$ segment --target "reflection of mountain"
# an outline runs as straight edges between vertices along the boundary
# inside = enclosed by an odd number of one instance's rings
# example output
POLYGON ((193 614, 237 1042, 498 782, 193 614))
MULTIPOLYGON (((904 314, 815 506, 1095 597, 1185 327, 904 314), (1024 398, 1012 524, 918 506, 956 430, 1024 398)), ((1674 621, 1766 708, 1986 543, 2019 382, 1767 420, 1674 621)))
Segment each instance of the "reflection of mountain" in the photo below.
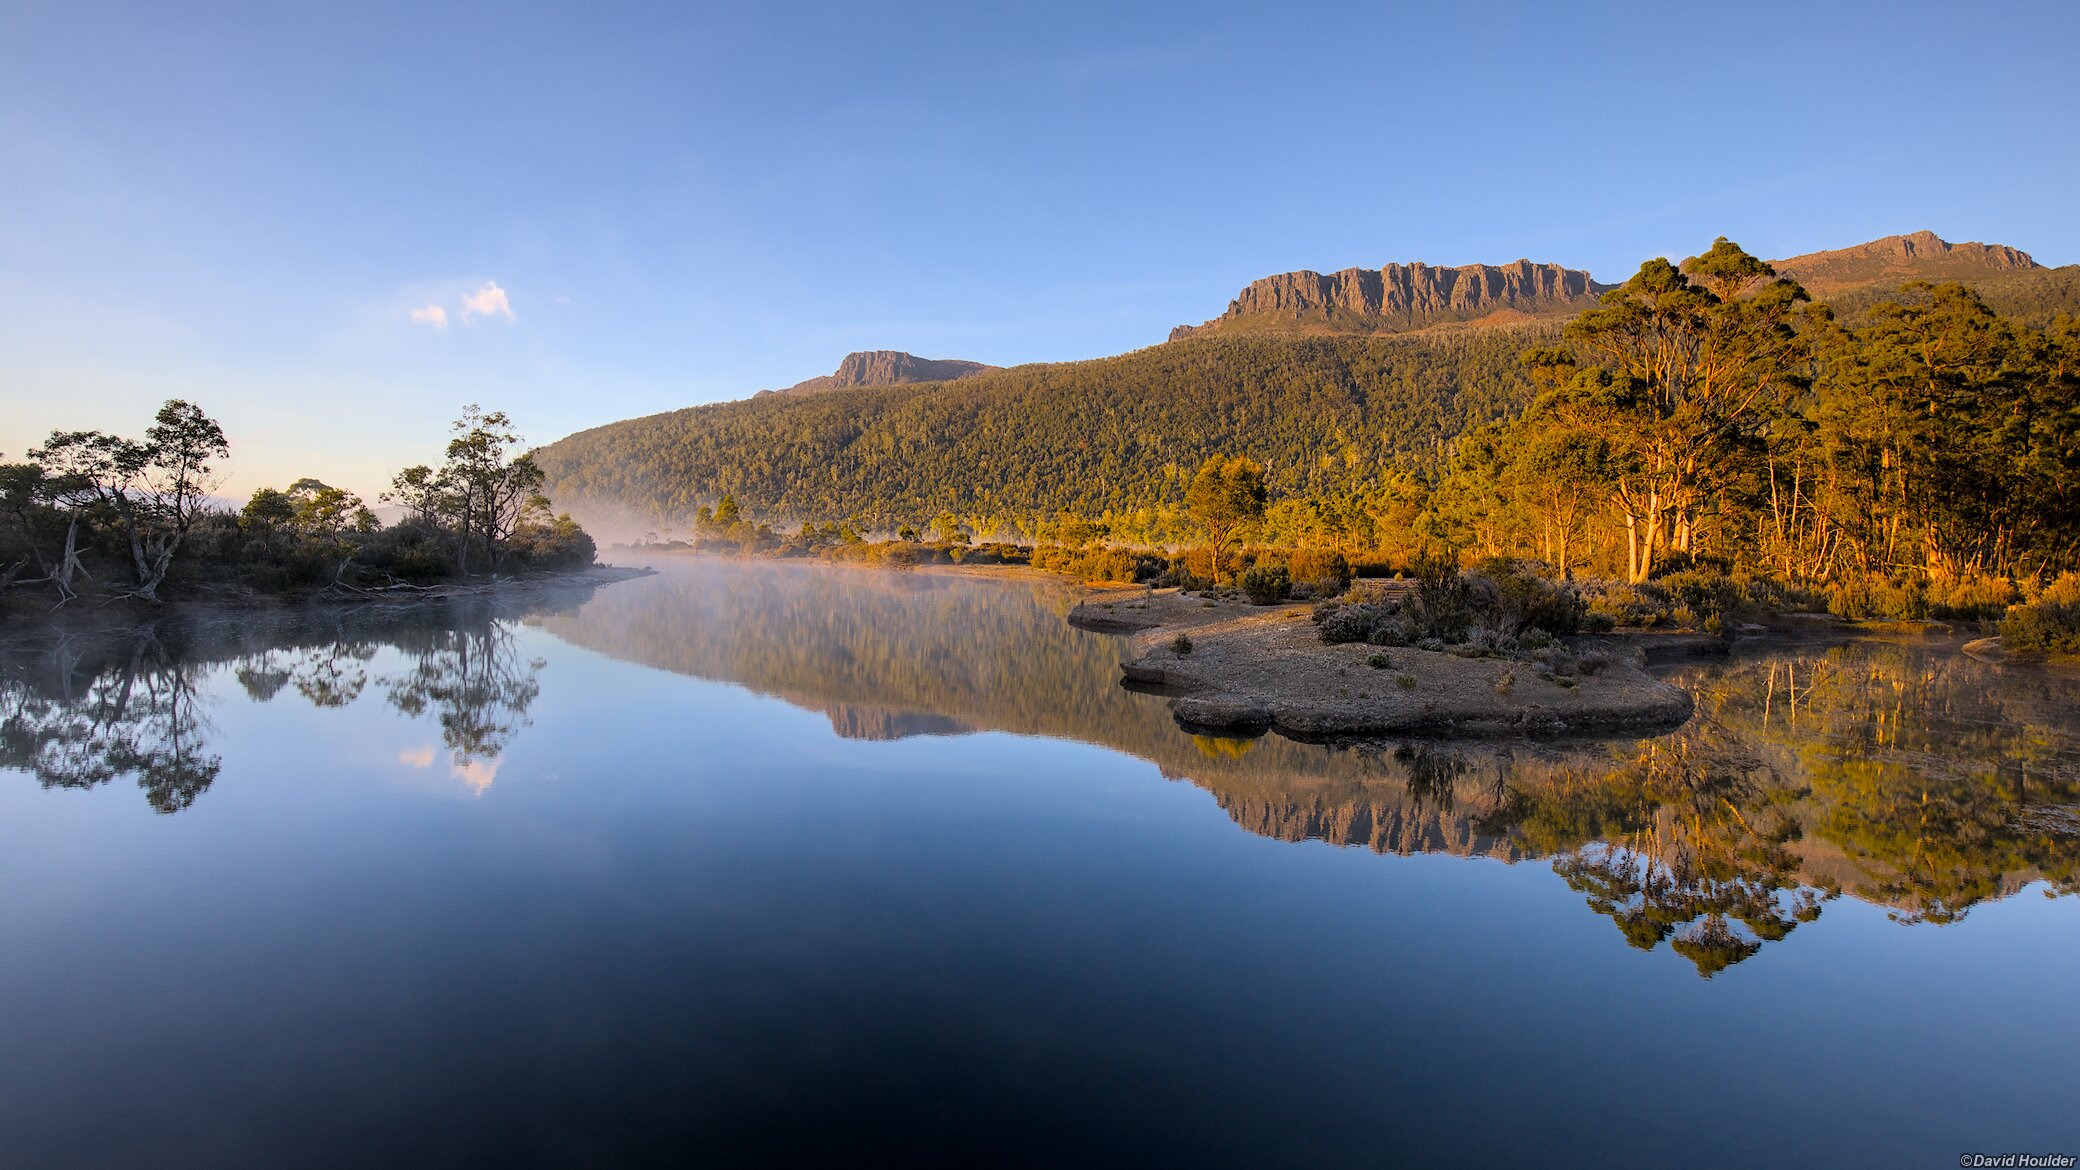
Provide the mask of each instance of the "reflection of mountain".
POLYGON ((539 619, 557 637, 630 661, 746 687, 828 715, 839 734, 867 739, 991 730, 1078 740, 1132 753, 1206 789, 1241 827, 1276 838, 1507 859, 1545 857, 1637 946, 1669 945, 1709 975, 1814 918, 1833 890, 1892 907, 1900 919, 1942 922, 2042 878, 2066 893, 2080 887, 2070 810, 2080 799, 2080 742, 2071 717, 2080 688, 2048 676, 2003 672, 1943 648, 1871 644, 1780 652, 1685 668, 1676 679, 1699 695, 1699 716, 1676 733, 1638 742, 1322 748, 1273 737, 1247 742, 1183 734, 1160 699, 1117 686, 1120 641, 1071 629, 1062 619, 1074 596, 1046 580, 887 573, 798 564, 700 561, 600 594, 581 610, 539 619))
POLYGON ((825 711, 835 732, 843 738, 876 741, 890 741, 916 736, 955 736, 973 733, 976 729, 958 721, 939 715, 897 711, 879 707, 845 703, 827 704, 825 711))
POLYGON ((354 703, 373 681, 391 707, 408 716, 430 716, 438 723, 459 775, 481 790, 496 772, 495 758, 526 721, 526 709, 537 695, 541 662, 518 657, 510 619, 582 602, 587 590, 538 594, 519 602, 471 601, 298 612, 190 613, 142 625, 71 628, 60 634, 24 636, 0 647, 0 767, 26 771, 46 787, 92 788, 121 777, 133 779, 162 814, 184 810, 211 785, 221 768, 221 757, 208 749, 211 727, 202 713, 201 685, 214 671, 226 667, 252 701, 266 703, 288 691, 320 708, 354 703), (385 647, 405 658, 403 669, 372 675, 371 664, 385 647))

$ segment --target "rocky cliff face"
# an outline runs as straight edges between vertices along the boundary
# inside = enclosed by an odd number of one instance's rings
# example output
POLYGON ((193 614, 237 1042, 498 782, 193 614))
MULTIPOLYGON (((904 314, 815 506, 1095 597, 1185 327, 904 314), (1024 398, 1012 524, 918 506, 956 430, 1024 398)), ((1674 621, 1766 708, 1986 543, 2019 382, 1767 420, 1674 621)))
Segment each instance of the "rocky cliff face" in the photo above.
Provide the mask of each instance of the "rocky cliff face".
POLYGON ((1798 280, 1813 295, 1823 297, 1839 291, 1877 285, 1893 286, 1905 281, 1919 279, 1967 281, 1995 273, 2035 271, 2043 268, 2029 254, 2004 245, 1969 242, 1952 244, 1926 230, 1910 234, 1890 236, 1850 248, 1813 253, 1772 262, 1779 274, 1798 280))
POLYGON ((782 390, 759 391, 759 394, 804 394, 851 387, 949 381, 997 368, 982 363, 956 359, 924 359, 903 351, 862 351, 848 354, 833 374, 812 378, 782 390))
POLYGON ((1605 286, 1596 284, 1585 271, 1521 260, 1509 265, 1435 266, 1423 263, 1391 264, 1378 270, 1352 268, 1325 275, 1306 270, 1262 278, 1245 288, 1224 314, 1199 326, 1179 326, 1171 332, 1170 340, 1225 329, 1304 333, 1399 332, 1448 321, 1469 321, 1500 313, 1512 317, 1575 313, 1592 304, 1605 286))

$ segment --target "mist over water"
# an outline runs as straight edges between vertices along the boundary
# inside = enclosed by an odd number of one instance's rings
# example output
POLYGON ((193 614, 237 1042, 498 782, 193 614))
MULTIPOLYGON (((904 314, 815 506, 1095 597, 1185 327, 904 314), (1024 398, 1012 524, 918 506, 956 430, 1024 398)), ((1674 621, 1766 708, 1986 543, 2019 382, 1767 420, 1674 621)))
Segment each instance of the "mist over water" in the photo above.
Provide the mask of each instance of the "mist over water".
POLYGON ((1486 1160, 1752 1165, 1788 1148, 1870 1164, 1947 1164, 1963 1151, 2070 1145, 2080 945, 2080 683, 2054 674, 1980 664, 1946 641, 1761 647, 1673 672, 1700 706, 1686 727, 1645 741, 1321 744, 1191 736, 1163 699, 1118 687, 1122 642, 1065 625, 1073 594, 1052 581, 681 559, 636 582, 502 602, 261 617, 233 613, 13 640, 0 653, 0 1124, 22 1165, 626 1164, 904 1154, 1033 1163, 1486 1160))

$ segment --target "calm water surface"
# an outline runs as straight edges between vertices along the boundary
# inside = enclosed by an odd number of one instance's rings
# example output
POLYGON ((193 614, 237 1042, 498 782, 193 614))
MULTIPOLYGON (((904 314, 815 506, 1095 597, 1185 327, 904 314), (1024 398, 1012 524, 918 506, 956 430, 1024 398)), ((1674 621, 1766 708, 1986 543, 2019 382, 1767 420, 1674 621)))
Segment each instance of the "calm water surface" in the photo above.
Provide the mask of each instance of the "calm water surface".
POLYGON ((11 634, 0 674, 0 1157, 19 1166, 634 1165, 897 1157, 996 1163, 1759 1165, 1953 1166, 1964 1151, 2080 1151, 2080 685, 2052 674, 1980 665, 1947 641, 1763 648, 1674 673, 1700 697, 1696 721, 1651 741, 1326 746, 1188 736, 1160 698, 1118 687, 1119 641, 1066 627, 1067 593, 1042 582, 704 562, 586 594, 399 612, 183 619, 144 629, 11 634))

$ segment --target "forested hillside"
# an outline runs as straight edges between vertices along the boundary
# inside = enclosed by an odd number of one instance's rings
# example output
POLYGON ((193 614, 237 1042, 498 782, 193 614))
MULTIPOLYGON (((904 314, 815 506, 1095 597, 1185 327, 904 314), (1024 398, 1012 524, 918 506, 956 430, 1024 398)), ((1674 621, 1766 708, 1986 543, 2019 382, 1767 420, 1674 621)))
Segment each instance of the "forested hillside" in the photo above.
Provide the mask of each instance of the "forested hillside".
MULTIPOLYGON (((1294 274, 1258 281, 1216 324, 1155 347, 1109 358, 984 371, 952 381, 840 388, 702 406, 596 428, 552 444, 537 453, 552 493, 594 521, 623 521, 634 530, 680 528, 728 493, 746 517, 778 523, 839 520, 888 531, 953 511, 980 531, 1019 527, 1066 510, 1088 517, 1176 511, 1187 477, 1209 455, 1243 456, 1263 463, 1274 498, 1307 499, 1345 535, 1403 526, 1460 452, 1461 435, 1521 412, 1535 395, 1519 354, 1558 343, 1567 315, 1594 302, 1587 274, 1528 264, 1481 272, 1522 278, 1504 288, 1513 305, 1566 314, 1504 325, 1447 323, 1409 332, 1299 336, 1282 326, 1325 306, 1374 325, 1458 292, 1402 280, 1460 271, 1417 266, 1380 273, 1294 274)), ((2010 326, 2042 329, 2060 313, 2080 312, 2080 266, 2043 268, 2025 253, 2002 245, 1952 244, 1926 232, 1778 262, 1817 280, 1834 321, 1860 330, 1884 303, 1926 296, 1901 289, 1921 280, 1961 281, 2010 326)), ((1825 330, 1809 322, 1793 380, 1824 377, 1825 330)), ((1129 527, 1150 542, 1167 540, 1162 518, 1141 517, 1129 527)))
POLYGON ((1182 499, 1183 480, 1212 452, 1238 453, 1260 460, 1279 493, 1326 496, 1375 486, 1404 470, 1428 474, 1444 467, 1455 435, 1521 408, 1532 392, 1516 357, 1527 346, 1557 337, 1557 324, 1506 329, 1457 329, 1397 337, 1339 338, 1199 337, 1089 362, 1026 365, 945 383, 845 390, 714 404, 612 424, 553 443, 536 454, 556 497, 581 509, 623 505, 635 514, 671 524, 731 492, 747 514, 777 520, 849 518, 888 527, 941 512, 1025 517, 1154 507, 1182 499))

